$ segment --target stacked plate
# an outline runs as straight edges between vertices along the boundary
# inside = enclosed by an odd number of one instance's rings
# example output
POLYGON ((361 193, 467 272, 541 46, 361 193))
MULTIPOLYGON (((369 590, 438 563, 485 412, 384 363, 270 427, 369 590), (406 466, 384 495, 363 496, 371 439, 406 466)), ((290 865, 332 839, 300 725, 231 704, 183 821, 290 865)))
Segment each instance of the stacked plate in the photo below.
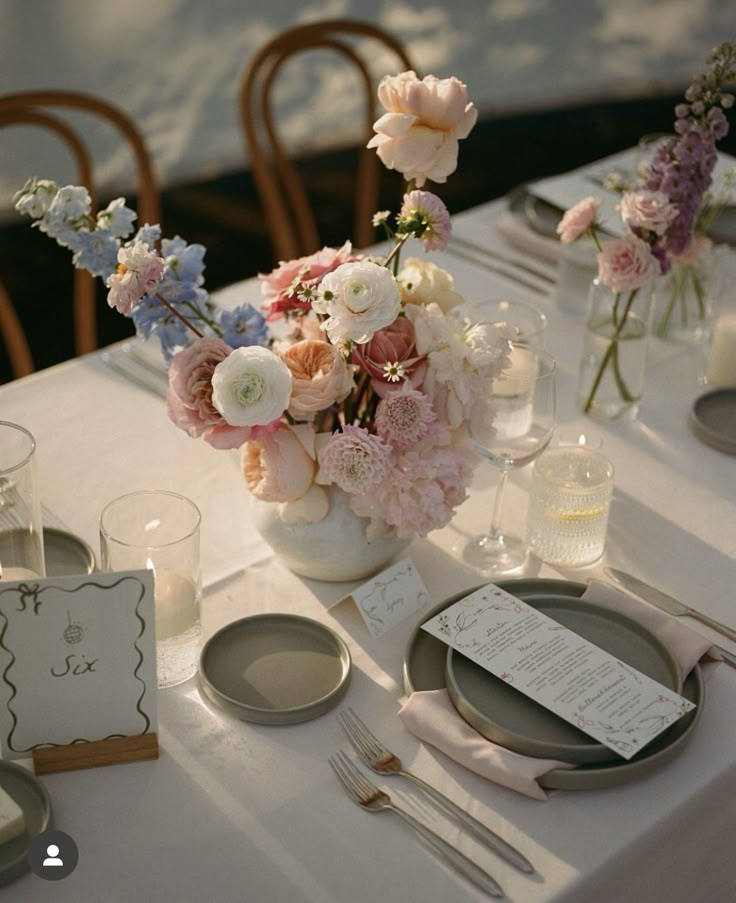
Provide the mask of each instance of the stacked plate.
MULTIPOLYGON (((667 761, 679 751, 693 732, 703 707, 703 679, 698 665, 683 681, 676 661, 658 638, 635 621, 610 608, 588 601, 580 601, 587 584, 561 580, 522 579, 498 582, 501 587, 653 679, 678 692, 697 706, 694 710, 667 729, 630 760, 626 760, 438 640, 418 627, 410 641, 403 667, 406 693, 445 688, 461 716, 487 739, 521 754, 573 763, 575 769, 553 769, 538 780, 541 786, 551 789, 584 789, 612 786, 645 774, 667 761)), ((427 620, 473 591, 468 590, 443 602, 422 620, 427 620)))

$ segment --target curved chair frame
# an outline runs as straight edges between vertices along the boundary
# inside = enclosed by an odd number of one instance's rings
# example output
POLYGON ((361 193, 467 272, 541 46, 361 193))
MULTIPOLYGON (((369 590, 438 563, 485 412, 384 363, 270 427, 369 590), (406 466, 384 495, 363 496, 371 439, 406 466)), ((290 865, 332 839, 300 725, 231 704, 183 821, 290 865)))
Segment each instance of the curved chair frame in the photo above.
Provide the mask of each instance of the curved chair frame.
MULTIPOLYGON (((380 28, 370 24, 351 20, 336 19, 312 23, 289 29, 279 34, 261 48, 245 69, 241 79, 239 97, 241 121, 255 184, 264 209, 276 260, 287 260, 317 251, 321 245, 315 219, 302 178, 287 154, 274 123, 272 92, 276 78, 283 64, 294 55, 306 50, 325 49, 334 51, 353 64, 359 72, 364 87, 366 143, 373 134, 372 126, 379 115, 376 84, 368 65, 349 39, 370 38, 389 48, 401 62, 403 69, 414 68, 401 42, 380 28)), ((355 217, 353 241, 357 247, 364 247, 375 241, 371 221, 378 201, 379 173, 378 159, 375 150, 363 147, 358 166, 355 217)))
MULTIPOLYGON (((76 164, 79 183, 86 187, 92 200, 93 212, 98 206, 92 159, 86 146, 76 130, 63 119, 48 112, 49 108, 75 109, 93 114, 115 127, 128 144, 136 164, 138 179, 137 209, 139 222, 154 224, 160 222, 160 195, 150 156, 141 132, 131 118, 116 106, 92 95, 64 91, 49 90, 20 92, 0 97, 0 128, 15 125, 28 125, 41 127, 50 131, 66 144, 76 164)), ((98 346, 96 302, 96 279, 85 271, 74 269, 74 322, 75 352, 80 355, 95 350, 98 346)), ((7 344, 12 369, 16 377, 26 375, 35 369, 27 338, 7 292, 0 283, 0 330, 7 344)))

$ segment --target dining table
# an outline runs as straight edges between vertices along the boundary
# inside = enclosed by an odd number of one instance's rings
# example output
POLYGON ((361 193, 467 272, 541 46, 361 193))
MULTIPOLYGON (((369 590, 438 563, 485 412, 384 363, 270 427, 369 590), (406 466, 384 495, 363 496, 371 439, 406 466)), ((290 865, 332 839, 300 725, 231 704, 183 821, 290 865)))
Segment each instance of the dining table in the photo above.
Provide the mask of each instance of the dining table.
MULTIPOLYGON (((137 376, 110 365, 145 344, 136 337, 0 386, 0 418, 25 425, 37 440, 38 478, 45 516, 99 550, 98 525, 102 506, 123 493, 143 489, 173 490, 194 500, 202 512, 202 641, 233 621, 257 613, 292 613, 312 618, 337 632, 350 649, 353 670, 346 695, 338 707, 302 724, 268 725, 244 721, 216 706, 202 691, 197 677, 158 693, 159 759, 44 775, 55 826, 78 844, 79 862, 70 876, 50 884, 29 871, 1 891, 6 903, 173 901, 308 901, 312 903, 459 903, 488 897, 433 855, 400 820, 363 811, 344 793, 327 759, 348 744, 335 714, 348 705, 416 773, 524 853, 535 869, 527 875, 486 850, 407 782, 372 775, 385 790, 495 876, 511 902, 589 903, 727 901, 736 899, 736 670, 721 662, 704 666, 705 690, 697 727, 677 754, 656 768, 610 786, 551 791, 537 800, 481 777, 407 731, 397 713, 406 699, 403 668, 407 645, 418 623, 443 600, 486 582, 453 553, 458 541, 489 526, 494 488, 500 472, 480 459, 468 496, 448 525, 412 542, 400 555, 411 558, 429 593, 426 611, 415 613, 378 638, 371 636, 349 594, 359 584, 322 582, 288 571, 255 529, 236 451, 220 451, 187 436, 167 418, 161 380, 141 368, 137 376)), ((450 246, 428 258, 452 273, 456 291, 481 315, 485 301, 502 297, 529 302, 549 318, 544 344, 557 362, 557 434, 589 436, 614 465, 614 490, 604 556, 586 567, 553 567, 532 555, 517 576, 607 583, 606 565, 629 571, 719 621, 736 626, 736 458, 701 442, 688 424, 693 401, 708 389, 703 380, 703 350, 650 338, 640 417, 631 423, 593 421, 579 412, 575 396, 584 318, 556 298, 556 266, 507 243, 496 227, 508 204, 503 197, 454 215, 450 246)), ((503 529, 524 535, 532 468, 511 472, 502 513, 503 529)), ((263 303, 255 276, 212 293, 220 304, 263 303)), ((736 644, 693 620, 687 625, 735 654, 736 644)))

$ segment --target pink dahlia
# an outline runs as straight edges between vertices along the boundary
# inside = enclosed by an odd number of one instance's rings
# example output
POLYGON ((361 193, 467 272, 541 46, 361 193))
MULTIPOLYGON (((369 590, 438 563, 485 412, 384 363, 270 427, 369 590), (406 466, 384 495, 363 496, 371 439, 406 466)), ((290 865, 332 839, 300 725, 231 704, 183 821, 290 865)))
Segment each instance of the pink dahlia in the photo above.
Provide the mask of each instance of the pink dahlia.
POLYGON ((391 449, 377 436, 360 427, 345 425, 343 432, 335 433, 320 452, 319 461, 324 476, 348 493, 363 493, 374 489, 384 478, 388 469, 391 449))

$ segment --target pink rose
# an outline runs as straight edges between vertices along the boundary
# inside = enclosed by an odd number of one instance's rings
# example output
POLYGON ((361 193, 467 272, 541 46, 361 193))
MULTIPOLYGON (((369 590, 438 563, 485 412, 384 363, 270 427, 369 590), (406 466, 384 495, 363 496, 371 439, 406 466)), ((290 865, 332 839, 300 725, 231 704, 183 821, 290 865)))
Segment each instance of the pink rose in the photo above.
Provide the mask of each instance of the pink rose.
POLYGON ((399 388, 407 379, 413 388, 420 386, 427 366, 425 357, 416 351, 414 325, 405 317, 398 317, 392 324, 375 333, 370 341, 363 345, 353 345, 352 360, 372 377, 372 386, 377 395, 383 398, 392 387, 399 388), (400 373, 396 379, 396 364, 400 373))
POLYGON ((376 133, 367 146, 375 147, 379 157, 387 168, 400 171, 407 181, 414 179, 418 188, 428 179, 442 184, 457 166, 458 140, 467 137, 477 119, 477 110, 468 98, 466 85, 455 77, 441 80, 430 74, 420 81, 414 71, 406 71, 397 76, 385 76, 378 87, 378 97, 387 112, 376 121, 374 128, 376 133))
POLYGON ((339 250, 328 246, 311 255, 281 263, 270 274, 258 274, 262 280, 261 289, 267 309, 267 319, 271 321, 278 319, 286 312, 294 310, 310 311, 311 303, 298 295, 308 293, 318 287, 323 277, 345 262, 359 260, 363 255, 353 255, 351 243, 347 241, 339 250))
POLYGON ((653 232, 659 236, 664 235, 670 224, 678 217, 678 207, 670 202, 668 197, 663 191, 639 190, 624 193, 619 204, 616 209, 620 211, 623 221, 631 228, 637 228, 653 232))
POLYGON ((311 486, 316 468, 315 460, 311 457, 298 437, 290 427, 282 424, 276 431, 246 442, 243 448, 242 459, 243 474, 248 489, 259 499, 270 502, 291 502, 305 495, 311 486))
POLYGON ((611 241, 604 244, 603 249, 597 256, 598 264, 598 278, 603 284, 607 285, 616 293, 638 289, 659 276, 661 272, 659 260, 650 252, 650 245, 631 233, 621 239, 611 241))
POLYGON ((212 377, 215 367, 231 353, 232 349, 221 338, 200 338, 187 348, 175 355, 169 368, 169 388, 167 396, 167 412, 171 420, 191 437, 201 437, 215 448, 228 449, 240 447, 251 435, 250 427, 231 427, 214 406, 212 399, 212 377))
POLYGON ((575 241, 594 225, 602 199, 592 196, 588 196, 566 211, 555 229, 560 237, 561 244, 569 244, 575 241))
POLYGON ((336 347, 322 340, 305 340, 293 344, 280 355, 292 374, 292 386, 288 412, 296 419, 309 418, 333 404, 344 400, 354 386, 352 375, 344 359, 336 347))
POLYGON ((142 241, 136 241, 118 250, 118 269, 108 277, 105 285, 109 288, 108 301, 109 306, 115 308, 124 315, 130 315, 135 305, 144 295, 155 292, 161 280, 165 265, 165 260, 152 250, 142 241))

